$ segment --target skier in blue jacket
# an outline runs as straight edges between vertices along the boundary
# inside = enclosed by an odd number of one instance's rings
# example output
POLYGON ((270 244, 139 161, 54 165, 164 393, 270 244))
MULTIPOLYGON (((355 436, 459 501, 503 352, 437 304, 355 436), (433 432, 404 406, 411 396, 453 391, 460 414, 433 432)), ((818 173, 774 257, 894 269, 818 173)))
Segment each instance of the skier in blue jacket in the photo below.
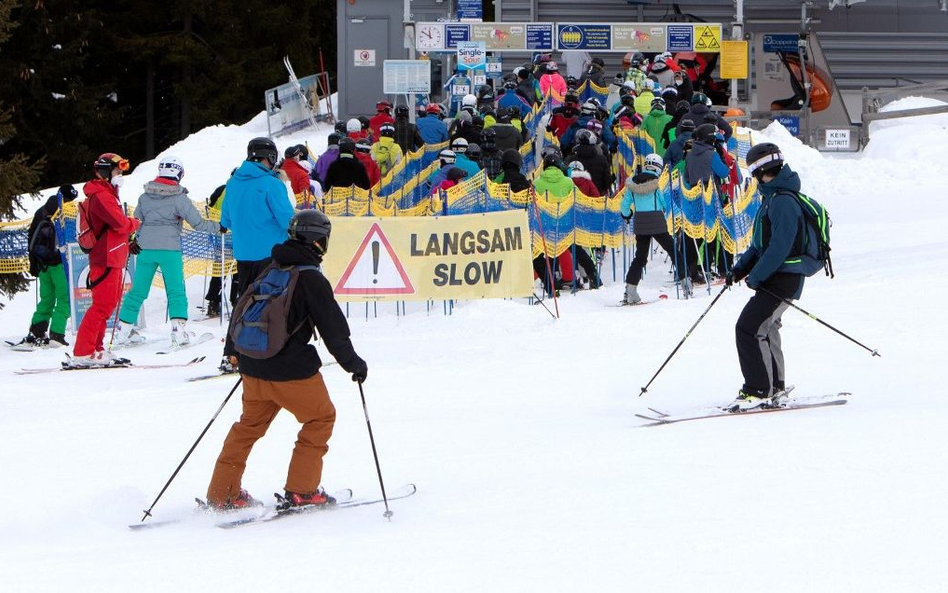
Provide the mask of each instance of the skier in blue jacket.
MULTIPOLYGON (((247 148, 247 158, 227 182, 225 190, 226 198, 222 207, 221 226, 233 232, 233 251, 239 280, 238 297, 270 263, 271 248, 286 241, 288 225, 295 212, 290 202, 287 189, 274 169, 279 160, 279 154, 273 141, 265 137, 258 137, 250 141, 247 148)), ((228 338, 221 367, 224 372, 236 372, 235 354, 228 338)))
POLYGON ((729 409, 736 411, 776 404, 785 387, 785 369, 780 334, 782 313, 790 306, 783 299, 800 299, 805 275, 819 269, 823 265, 810 254, 810 248, 818 244, 816 234, 806 221, 796 196, 801 187, 800 177, 787 166, 778 147, 770 142, 753 146, 746 157, 749 172, 757 179, 763 200, 754 220, 752 243, 725 279, 728 286, 745 278, 747 286, 756 291, 742 311, 736 326, 736 345, 745 383, 729 409))

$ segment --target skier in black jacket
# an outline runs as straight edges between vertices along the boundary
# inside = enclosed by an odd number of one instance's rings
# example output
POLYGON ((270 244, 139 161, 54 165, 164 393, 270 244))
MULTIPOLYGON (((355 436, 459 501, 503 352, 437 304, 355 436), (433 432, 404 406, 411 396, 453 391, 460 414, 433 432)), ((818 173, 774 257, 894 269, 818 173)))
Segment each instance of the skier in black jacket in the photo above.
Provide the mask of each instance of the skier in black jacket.
MULTIPOLYGON (((224 510, 260 505, 240 486, 247 459, 256 441, 262 437, 280 409, 285 408, 303 423, 291 459, 285 486, 287 506, 330 505, 336 502, 320 488, 323 460, 335 421, 335 410, 320 372, 321 361, 314 346, 309 343, 317 330, 329 352, 352 377, 353 381, 364 382, 367 376, 367 364, 354 351, 347 322, 334 297, 331 284, 318 270, 301 270, 293 293, 287 320, 287 331, 291 333, 285 346, 273 357, 261 360, 239 354, 239 367, 243 382, 243 410, 239 421, 231 427, 217 461, 207 494, 208 503, 215 509, 224 510)), ((329 219, 319 210, 306 210, 295 214, 289 225, 289 240, 272 248, 271 256, 274 263, 281 266, 319 266, 327 250, 331 226, 329 219)))
POLYGON ((60 208, 60 199, 63 204, 73 201, 79 195, 72 185, 63 185, 57 194, 50 197, 44 205, 36 211, 28 230, 28 252, 30 268, 30 274, 38 279, 39 283, 40 300, 32 317, 28 335, 13 348, 27 350, 49 346, 68 346, 64 334, 67 320, 70 316, 69 289, 54 225, 51 219, 60 208), (51 332, 47 338, 47 328, 51 332))
POLYGON ((517 149, 508 149, 503 151, 501 157, 501 161, 503 172, 495 181, 499 183, 504 183, 509 184, 511 193, 517 193, 523 191, 532 187, 532 185, 521 172, 522 161, 522 157, 517 149))
POLYGON ((371 187, 370 181, 364 165, 354 156, 355 148, 355 142, 350 138, 344 138, 339 141, 339 157, 330 165, 326 175, 325 186, 327 192, 334 187, 348 188, 354 185, 367 190, 371 187))
POLYGON ((417 150, 425 145, 425 143, 418 130, 415 124, 411 123, 409 117, 409 108, 404 105, 395 106, 395 141, 400 147, 406 157, 409 153, 417 150))
POLYGON ((596 141, 595 135, 590 130, 581 130, 576 133, 576 144, 566 164, 578 159, 583 164, 600 194, 604 196, 609 194, 613 179, 609 160, 605 157, 596 141))

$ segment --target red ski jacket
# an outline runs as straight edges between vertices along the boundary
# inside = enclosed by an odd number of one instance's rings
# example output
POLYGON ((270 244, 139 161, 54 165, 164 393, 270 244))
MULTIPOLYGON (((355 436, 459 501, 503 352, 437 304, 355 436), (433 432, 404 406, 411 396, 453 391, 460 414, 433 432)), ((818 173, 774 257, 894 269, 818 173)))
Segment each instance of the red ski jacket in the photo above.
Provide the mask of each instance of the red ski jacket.
POLYGON ((89 224, 94 234, 99 238, 89 255, 89 263, 93 266, 124 268, 127 262, 129 237, 142 225, 139 220, 125 215, 119 200, 118 191, 108 180, 96 179, 86 183, 83 188, 89 204, 89 224))

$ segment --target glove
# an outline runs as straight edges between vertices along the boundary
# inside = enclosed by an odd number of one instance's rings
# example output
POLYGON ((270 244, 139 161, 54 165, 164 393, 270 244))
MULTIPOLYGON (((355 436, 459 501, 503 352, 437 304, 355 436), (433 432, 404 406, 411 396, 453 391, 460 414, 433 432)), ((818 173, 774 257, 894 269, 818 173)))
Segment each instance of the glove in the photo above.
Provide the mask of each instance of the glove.
POLYGON ((221 234, 224 234, 228 232, 228 229, 222 225, 219 225, 221 234))
POLYGON ((725 286, 730 287, 734 284, 735 280, 734 274, 733 270, 729 272, 728 272, 725 277, 725 286))
POLYGON ((745 282, 745 283, 748 287, 749 288, 753 290, 757 290, 758 286, 758 282, 754 281, 749 277, 748 277, 745 282))
POLYGON ((360 361, 361 364, 352 372, 352 380, 360 384, 366 381, 368 370, 367 365, 364 361, 360 361))
POLYGON ((136 239, 132 239, 129 243, 129 250, 132 254, 137 255, 141 253, 142 249, 136 239))

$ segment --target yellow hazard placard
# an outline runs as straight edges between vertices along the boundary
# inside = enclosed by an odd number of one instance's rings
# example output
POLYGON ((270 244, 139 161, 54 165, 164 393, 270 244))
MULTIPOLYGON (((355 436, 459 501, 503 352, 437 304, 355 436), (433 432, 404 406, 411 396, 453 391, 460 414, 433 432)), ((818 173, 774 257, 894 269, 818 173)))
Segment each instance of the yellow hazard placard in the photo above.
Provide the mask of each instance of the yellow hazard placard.
POLYGON ((505 298, 524 297, 533 295, 533 274, 531 237, 526 212, 521 210, 494 213, 440 217, 351 218, 347 217, 331 217, 333 230, 323 268, 339 301, 505 298))
POLYGON ((719 52, 721 49, 721 44, 722 30, 720 25, 694 25, 694 51, 699 52, 719 52))
POLYGON ((748 41, 734 40, 736 41, 722 41, 720 65, 720 73, 722 79, 748 79, 749 68, 748 41))

